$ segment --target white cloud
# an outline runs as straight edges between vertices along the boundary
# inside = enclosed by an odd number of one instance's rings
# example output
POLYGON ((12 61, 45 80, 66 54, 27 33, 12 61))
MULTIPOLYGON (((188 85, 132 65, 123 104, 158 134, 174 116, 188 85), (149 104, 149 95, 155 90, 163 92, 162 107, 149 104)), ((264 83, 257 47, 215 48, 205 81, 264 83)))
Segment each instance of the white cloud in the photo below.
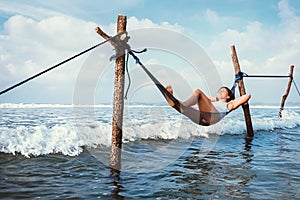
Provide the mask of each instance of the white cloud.
POLYGON ((280 14, 281 18, 281 22, 277 27, 269 26, 257 21, 250 22, 245 26, 243 31, 239 31, 235 29, 227 29, 226 31, 222 32, 216 36, 214 41, 209 48, 209 52, 217 52, 222 58, 225 54, 221 52, 228 49, 232 44, 236 45, 238 53, 243 54, 243 57, 253 61, 252 67, 258 66, 260 71, 264 69, 260 66, 268 67, 273 66, 273 71, 281 72, 278 66, 287 65, 288 67, 290 62, 297 62, 300 60, 295 56, 299 54, 300 36, 300 18, 295 15, 291 15, 292 11, 288 9, 287 4, 286 6, 287 1, 281 1, 279 4, 279 13, 290 13, 288 14, 280 14), (284 2, 285 6, 281 6, 284 2))
POLYGON ((53 10, 46 9, 40 6, 34 6, 34 4, 35 3, 31 2, 33 4, 28 4, 28 2, 23 3, 20 1, 7 1, 4 0, 0 1, 0 11, 4 12, 5 13, 16 15, 22 15, 33 19, 40 20, 47 17, 52 16, 59 15, 60 13, 53 10))
MULTIPOLYGON (((13 14, 6 22, 0 36, 0 85, 2 89, 12 84, 46 68, 90 46, 103 40, 94 31, 95 26, 99 25, 108 34, 113 35, 116 30, 115 18, 110 20, 110 25, 105 18, 105 25, 86 20, 88 17, 81 19, 63 14, 63 9, 55 8, 56 4, 45 2, 40 6, 19 4, 9 1, 0 1, 0 8, 2 12, 13 14)), ((268 25, 260 21, 249 21, 241 25, 241 20, 226 16, 222 16, 212 9, 207 9, 201 17, 197 16, 197 20, 204 20, 210 27, 205 26, 200 34, 209 34, 207 43, 211 44, 206 49, 218 67, 220 74, 224 76, 224 83, 232 84, 233 70, 230 54, 230 46, 235 43, 240 60, 242 70, 248 73, 274 73, 287 74, 289 65, 296 64, 295 75, 300 74, 297 66, 300 61, 299 53, 300 39, 300 19, 295 9, 290 6, 288 0, 283 0, 278 3, 278 15, 281 21, 277 24, 268 25), (213 33, 206 29, 212 29, 213 33)), ((62 99, 71 100, 75 82, 80 69, 87 56, 71 62, 66 66, 55 70, 50 74, 34 81, 41 86, 40 90, 47 91, 48 88, 50 101, 55 101, 54 96, 62 95, 62 99)), ((149 18, 138 18, 133 16, 128 18, 127 26, 129 30, 152 28, 162 28, 184 33, 186 28, 176 23, 172 24, 166 21, 155 23, 149 18)), ((129 41, 136 48, 148 47, 141 42, 136 45, 135 40, 140 41, 147 40, 146 45, 154 44, 159 45, 158 41, 151 41, 154 37, 146 33, 142 36, 137 35, 129 41)), ((108 58, 113 54, 112 48, 107 44, 107 51, 101 53, 97 62, 98 66, 102 64, 106 67, 108 58)), ((83 3, 81 8, 77 1, 77 6, 70 7, 69 14, 76 11, 85 16, 89 14, 84 11, 93 6, 83 3)), ((161 35, 164 44, 180 47, 184 52, 185 46, 179 42, 183 38, 178 38, 178 43, 168 43, 168 36, 161 35)), ((151 60, 152 54, 147 57, 150 63, 160 63, 164 58, 154 56, 155 60, 151 60)), ((139 2, 133 0, 130 5, 122 2, 119 7, 134 6, 139 2)), ((116 10, 109 1, 110 10, 116 10)), ((183 72, 181 68, 177 66, 176 71, 183 72)), ((95 14, 96 9, 92 8, 91 12, 95 14)), ((107 85, 107 89, 111 90, 111 85, 107 85)), ((62 7, 66 2, 57 5, 62 7)), ((188 76, 193 79, 194 73, 188 76)), ((197 54, 190 50, 189 54, 197 54)), ((104 17, 97 15, 97 19, 104 17)), ((39 91, 35 91, 36 97, 39 91)), ((15 99, 6 98, 11 101, 15 99)), ((166 61, 163 65, 168 65, 166 61)), ((111 82, 104 84, 112 84, 111 82)))
MULTIPOLYGON (((46 18, 41 20, 37 20, 19 15, 11 16, 5 23, 4 26, 3 34, 0 38, 0 42, 1 46, 0 51, 1 57, 0 66, 1 90, 9 86, 27 78, 53 65, 58 63, 95 44, 102 40, 94 31, 96 24, 92 22, 88 22, 68 16, 63 15, 46 18)), ((74 84, 79 70, 86 56, 77 59, 54 70, 49 73, 38 78, 33 81, 36 86, 34 86, 37 91, 28 95, 36 97, 36 101, 51 102, 55 102, 59 99, 65 99, 66 102, 71 103, 74 84)), ((31 89, 23 86, 19 90, 11 91, 11 96, 21 96, 23 90, 31 89)), ((13 101, 16 100, 8 95, 6 99, 3 94, 2 101, 13 101)), ((23 99, 35 99, 24 96, 23 99)))
POLYGON ((6 35, 2 36, 0 40, 1 42, 1 56, 2 54, 1 65, 9 69, 10 74, 4 74, 7 79, 15 80, 41 70, 46 68, 45 67, 60 61, 65 58, 86 47, 91 44, 96 42, 98 38, 94 31, 95 24, 65 16, 52 17, 38 21, 18 15, 10 18, 4 25, 4 31, 6 35), (34 71, 30 69, 34 67, 34 71))
MULTIPOLYGON (((218 67, 220 73, 224 75, 224 81, 229 84, 232 82, 233 76, 233 68, 231 58, 231 53, 230 46, 235 44, 242 70, 249 74, 279 74, 288 75, 290 65, 294 64, 296 66, 294 74, 296 75, 296 80, 299 79, 300 69, 297 65, 300 65, 300 48, 300 18, 289 5, 287 0, 283 0, 278 3, 278 15, 280 18, 280 22, 277 26, 265 24, 259 21, 250 21, 243 28, 239 30, 232 28, 220 33, 215 36, 214 40, 208 48, 209 55, 215 60, 214 62, 218 67)), ((286 83, 286 81, 270 81, 268 82, 265 80, 264 88, 262 88, 261 81, 256 80, 252 81, 246 81, 254 94, 255 92, 254 99, 257 101, 262 100, 271 101, 274 96, 281 97, 286 83), (274 94, 270 94, 266 96, 266 91, 274 91, 274 94), (278 90, 274 90, 274 88, 278 88, 278 90)), ((214 15, 220 20, 216 12, 214 15)), ((294 98, 295 102, 298 99, 294 98)))
POLYGON ((290 8, 289 1, 290 0, 281 0, 278 4, 279 12, 279 16, 283 19, 290 19, 295 17, 295 9, 291 7, 290 8))
MULTIPOLYGON (((39 20, 19 15, 14 15, 5 22, 3 33, 0 37, 0 86, 2 90, 13 84, 45 69, 91 46, 104 40, 96 34, 94 30, 98 24, 91 22, 64 15, 58 15, 44 18, 39 20)), ((72 103, 72 95, 77 76, 88 55, 78 59, 52 71, 49 74, 35 80, 34 83, 40 87, 40 91, 36 91, 32 96, 37 96, 41 90, 44 94, 48 92, 47 97, 38 97, 36 101, 54 102, 58 99, 66 99, 65 102, 72 103), (63 96, 59 98, 56 96, 63 96)), ((177 30, 181 28, 179 25, 166 23, 156 24, 148 19, 142 19, 140 20, 135 17, 130 17, 127 21, 129 29, 137 29, 155 27, 160 27, 177 30)), ((99 62, 93 63, 98 67, 102 65, 106 67, 109 57, 113 54, 112 47, 108 44, 105 51, 99 55, 99 62)), ((114 35, 117 23, 112 23, 108 25, 99 25, 103 30, 109 34, 114 35)), ((10 97, 0 99, 3 101, 15 101, 10 97)), ((111 89, 110 85, 106 86, 111 89)), ((95 66, 92 70, 96 70, 95 66)), ((23 99, 28 98, 24 96, 23 99)))
POLYGON ((129 32, 131 30, 147 28, 161 28, 168 29, 179 32, 183 32, 184 30, 184 28, 178 24, 177 23, 173 24, 171 24, 168 22, 162 22, 159 24, 154 23, 154 22, 149 19, 145 18, 141 19, 139 19, 134 16, 133 16, 129 18, 127 23, 129 24, 128 28, 129 32))
POLYGON ((213 24, 215 24, 219 22, 221 18, 218 16, 217 12, 214 11, 210 9, 207 9, 205 13, 205 14, 204 18, 209 22, 213 24))

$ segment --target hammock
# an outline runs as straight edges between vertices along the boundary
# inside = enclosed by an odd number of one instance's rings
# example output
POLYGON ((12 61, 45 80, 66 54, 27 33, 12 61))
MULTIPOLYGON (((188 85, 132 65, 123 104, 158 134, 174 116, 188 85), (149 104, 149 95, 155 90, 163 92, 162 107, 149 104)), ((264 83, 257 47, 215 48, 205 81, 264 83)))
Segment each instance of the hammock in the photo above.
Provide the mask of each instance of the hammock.
POLYGON ((184 105, 169 92, 154 76, 140 61, 138 57, 131 51, 127 52, 136 60, 137 64, 139 64, 146 73, 154 83, 160 91, 167 101, 167 98, 173 102, 175 104, 172 107, 182 114, 189 118, 190 120, 199 125, 204 126, 209 126, 214 124, 218 122, 224 118, 229 112, 206 112, 200 111, 192 107, 186 106, 184 105))

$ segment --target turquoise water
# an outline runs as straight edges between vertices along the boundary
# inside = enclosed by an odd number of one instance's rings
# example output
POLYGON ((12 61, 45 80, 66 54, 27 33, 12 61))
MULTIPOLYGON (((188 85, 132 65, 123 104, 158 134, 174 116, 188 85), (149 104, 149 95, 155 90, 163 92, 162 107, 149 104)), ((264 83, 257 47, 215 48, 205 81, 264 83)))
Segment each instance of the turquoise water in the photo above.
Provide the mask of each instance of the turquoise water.
POLYGON ((300 186, 300 106, 287 106, 282 120, 278 119, 278 108, 274 106, 263 106, 259 105, 251 107, 255 137, 251 140, 245 138, 245 127, 241 110, 236 110, 236 115, 232 113, 216 126, 207 128, 199 127, 191 123, 166 107, 160 106, 129 106, 126 110, 124 118, 122 162, 121 173, 112 173, 109 167, 111 106, 102 106, 78 108, 62 105, 40 105, 2 104, 1 111, 0 146, 0 197, 4 199, 33 199, 37 198, 46 199, 139 199, 143 198, 150 199, 298 199, 300 194, 299 190, 300 186))

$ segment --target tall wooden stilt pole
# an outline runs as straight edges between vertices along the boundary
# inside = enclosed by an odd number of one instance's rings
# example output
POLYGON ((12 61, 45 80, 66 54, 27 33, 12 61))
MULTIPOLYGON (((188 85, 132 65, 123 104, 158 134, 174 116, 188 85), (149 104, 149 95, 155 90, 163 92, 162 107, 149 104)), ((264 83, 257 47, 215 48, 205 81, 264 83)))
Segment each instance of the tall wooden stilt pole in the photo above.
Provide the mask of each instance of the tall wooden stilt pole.
POLYGON ((282 97, 281 105, 279 113, 279 117, 282 118, 282 110, 283 112, 285 102, 289 94, 293 79, 293 75, 294 67, 293 65, 291 66, 290 67, 290 74, 289 74, 290 76, 286 91, 285 90, 285 94, 282 97))
MULTIPOLYGON (((249 104, 247 103, 243 105, 242 106, 244 113, 244 115, 246 123, 247 131, 247 136, 249 137, 253 137, 254 135, 254 133, 252 125, 251 117, 250 113, 249 104)), ((231 45, 232 55, 232 59, 234 67, 235 73, 236 74, 237 74, 241 71, 237 55, 234 44, 232 47, 231 45)), ((238 84, 240 95, 241 96, 245 94, 246 94, 245 86, 244 85, 243 80, 239 80, 238 84)))
MULTIPOLYGON (((117 57, 115 63, 114 93, 113 108, 112 131, 111 151, 110 156, 110 166, 113 172, 119 173, 121 169, 121 159, 122 137, 123 111, 124 107, 124 92, 125 58, 125 49, 116 45, 113 41, 110 41, 112 45, 116 48, 116 55, 117 57)), ((126 31, 127 17, 119 14, 117 24, 117 35, 126 31)), ((110 38, 107 34, 102 31, 98 26, 95 31, 106 40, 110 38)))
MULTIPOLYGON (((111 147, 110 162, 110 166, 112 169, 120 171, 121 167, 121 159, 122 137, 122 128, 123 120, 124 98, 124 86, 125 64, 125 49, 116 48, 116 53, 117 57, 115 63, 115 69, 114 92, 113 112, 112 129, 112 140, 111 147)), ((119 15, 117 25, 117 33, 121 33, 126 31, 126 27, 127 21, 126 16, 119 15)))

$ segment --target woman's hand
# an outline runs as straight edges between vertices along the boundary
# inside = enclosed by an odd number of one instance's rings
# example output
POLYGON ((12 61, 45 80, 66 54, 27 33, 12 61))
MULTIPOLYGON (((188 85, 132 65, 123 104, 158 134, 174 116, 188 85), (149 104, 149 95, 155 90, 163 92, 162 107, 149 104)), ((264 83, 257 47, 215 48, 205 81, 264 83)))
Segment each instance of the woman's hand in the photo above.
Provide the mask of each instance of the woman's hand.
POLYGON ((228 101, 227 107, 229 111, 235 110, 236 109, 241 105, 242 105, 248 102, 248 101, 251 97, 251 95, 249 94, 244 94, 246 95, 242 95, 241 97, 236 98, 236 99, 229 102, 228 101))

